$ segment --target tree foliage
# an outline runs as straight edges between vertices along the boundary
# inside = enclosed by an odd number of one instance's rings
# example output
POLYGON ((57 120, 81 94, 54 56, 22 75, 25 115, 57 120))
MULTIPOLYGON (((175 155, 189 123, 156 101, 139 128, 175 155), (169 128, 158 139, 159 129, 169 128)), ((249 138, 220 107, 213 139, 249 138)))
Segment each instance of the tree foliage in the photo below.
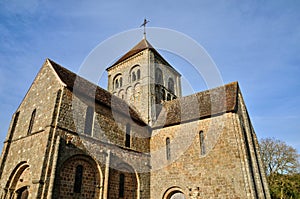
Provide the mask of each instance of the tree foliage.
POLYGON ((295 148, 288 145, 284 142, 273 138, 267 138, 260 141, 260 148, 266 174, 269 185, 271 196, 274 199, 291 199, 300 198, 300 188, 299 157, 300 157, 295 148))

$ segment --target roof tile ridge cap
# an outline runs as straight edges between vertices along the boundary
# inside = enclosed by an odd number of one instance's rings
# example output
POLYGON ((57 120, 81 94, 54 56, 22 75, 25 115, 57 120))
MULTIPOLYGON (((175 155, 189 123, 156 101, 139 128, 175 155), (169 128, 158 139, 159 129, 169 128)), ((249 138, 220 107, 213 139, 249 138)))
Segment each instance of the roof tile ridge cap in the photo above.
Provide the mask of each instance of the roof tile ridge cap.
POLYGON ((46 62, 49 67, 50 65, 51 70, 55 73, 54 74, 62 85, 65 87, 67 87, 66 83, 61 79, 54 67, 52 63, 53 63, 63 68, 63 67, 58 64, 49 58, 46 58, 45 64, 46 62))

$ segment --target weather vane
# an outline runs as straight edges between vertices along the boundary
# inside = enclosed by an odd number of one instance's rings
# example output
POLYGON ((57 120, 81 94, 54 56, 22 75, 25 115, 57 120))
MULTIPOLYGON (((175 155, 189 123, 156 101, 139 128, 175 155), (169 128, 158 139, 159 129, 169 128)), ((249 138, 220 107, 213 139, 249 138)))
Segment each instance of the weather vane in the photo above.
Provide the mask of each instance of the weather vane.
POLYGON ((142 27, 143 25, 144 29, 144 39, 146 39, 146 24, 150 22, 151 21, 147 21, 145 17, 143 24, 139 27, 142 27))

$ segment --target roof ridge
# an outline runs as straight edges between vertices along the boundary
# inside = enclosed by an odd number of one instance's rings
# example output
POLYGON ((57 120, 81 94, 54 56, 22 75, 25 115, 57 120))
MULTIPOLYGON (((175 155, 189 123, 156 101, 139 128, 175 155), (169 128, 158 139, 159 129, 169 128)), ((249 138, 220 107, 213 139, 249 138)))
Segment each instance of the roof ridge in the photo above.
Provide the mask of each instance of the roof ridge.
POLYGON ((106 106, 112 108, 112 100, 113 102, 113 106, 117 106, 113 109, 123 114, 133 118, 134 119, 145 124, 146 124, 141 117, 137 110, 136 110, 132 107, 125 101, 106 90, 84 78, 58 64, 52 60, 48 58, 47 59, 53 68, 55 72, 59 77, 62 82, 65 83, 66 87, 70 89, 72 91, 74 91, 74 86, 76 86, 76 90, 79 94, 83 94, 87 96, 95 99, 95 102, 101 103, 106 106))

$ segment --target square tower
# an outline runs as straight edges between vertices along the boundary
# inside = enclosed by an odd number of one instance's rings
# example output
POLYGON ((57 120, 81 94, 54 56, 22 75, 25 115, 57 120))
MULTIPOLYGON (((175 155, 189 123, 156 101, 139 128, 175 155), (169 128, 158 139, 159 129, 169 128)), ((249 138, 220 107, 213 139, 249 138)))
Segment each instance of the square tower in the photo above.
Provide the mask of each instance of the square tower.
POLYGON ((153 47, 145 38, 136 45, 111 66, 106 69, 108 73, 108 91, 126 101, 130 105, 136 108, 142 118, 147 124, 152 125, 156 119, 161 110, 161 103, 164 101, 169 101, 181 96, 181 76, 153 47))

